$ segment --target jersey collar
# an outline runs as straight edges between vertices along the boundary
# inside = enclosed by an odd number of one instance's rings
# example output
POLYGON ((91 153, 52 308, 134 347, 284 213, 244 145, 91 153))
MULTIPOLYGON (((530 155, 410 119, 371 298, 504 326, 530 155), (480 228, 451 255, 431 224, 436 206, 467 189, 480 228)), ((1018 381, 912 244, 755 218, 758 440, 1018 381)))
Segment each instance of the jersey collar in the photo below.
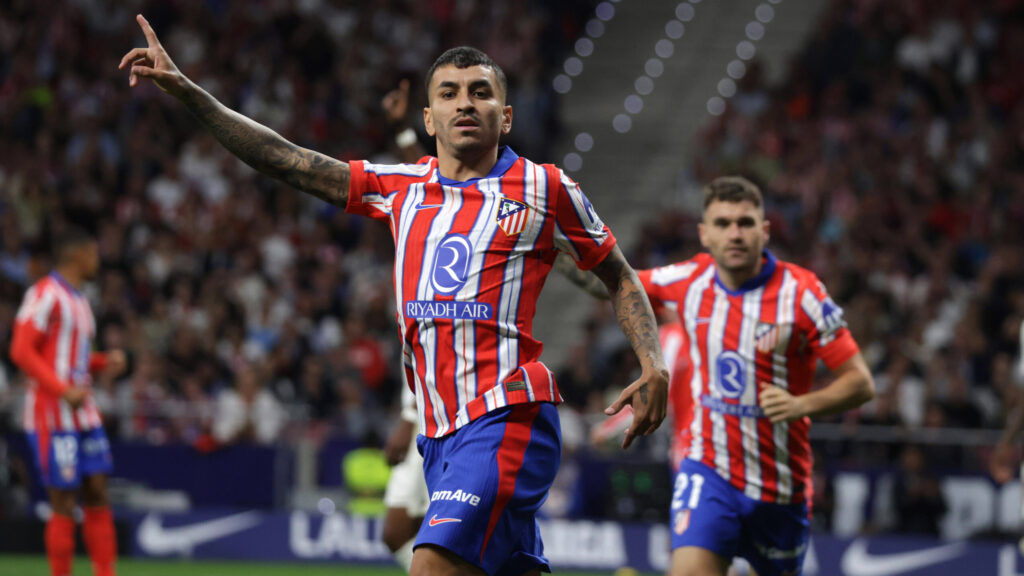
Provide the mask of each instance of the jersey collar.
POLYGON ((764 261, 761 272, 756 276, 748 280, 741 285, 738 290, 730 290, 721 280, 716 266, 715 279, 716 284, 729 295, 736 296, 742 295, 749 291, 759 288, 765 285, 775 272, 777 265, 777 260, 773 253, 767 249, 763 250, 764 261))
POLYGON ((500 177, 506 173, 518 159, 519 157, 509 146, 502 146, 499 150, 498 160, 487 175, 481 178, 475 178, 465 181, 459 181, 446 178, 440 174, 439 168, 436 168, 437 172, 438 181, 441 185, 463 188, 469 186, 483 179, 496 178, 500 177))
POLYGON ((49 273, 49 276, 59 283, 73 294, 80 294, 80 291, 76 288, 69 282, 60 274, 55 270, 54 270, 49 273))

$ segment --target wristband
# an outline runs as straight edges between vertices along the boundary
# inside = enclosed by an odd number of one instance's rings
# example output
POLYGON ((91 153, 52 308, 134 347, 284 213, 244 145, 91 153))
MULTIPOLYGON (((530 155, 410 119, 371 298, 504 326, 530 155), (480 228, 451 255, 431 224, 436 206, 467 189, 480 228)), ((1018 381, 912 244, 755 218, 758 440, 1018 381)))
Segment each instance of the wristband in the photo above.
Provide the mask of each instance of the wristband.
POLYGON ((414 145, 417 140, 417 136, 415 132, 412 128, 406 128, 406 129, 398 133, 395 138, 396 144, 401 148, 405 148, 414 145))

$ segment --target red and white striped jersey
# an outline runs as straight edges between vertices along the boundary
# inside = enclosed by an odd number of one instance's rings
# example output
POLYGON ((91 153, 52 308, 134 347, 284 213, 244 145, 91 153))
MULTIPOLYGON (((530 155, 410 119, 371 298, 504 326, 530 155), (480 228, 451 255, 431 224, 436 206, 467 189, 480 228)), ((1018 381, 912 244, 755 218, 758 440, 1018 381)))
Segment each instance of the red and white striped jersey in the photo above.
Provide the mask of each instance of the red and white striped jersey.
POLYGON ((811 271, 778 260, 766 250, 762 272, 736 291, 730 291, 719 281, 712 256, 703 253, 688 261, 640 272, 640 277, 652 300, 676 310, 684 328, 684 346, 691 359, 689 390, 692 396, 692 412, 677 438, 685 457, 706 464, 751 499, 782 503, 810 500, 812 457, 809 442, 809 418, 773 425, 758 405, 759 390, 766 385, 781 386, 796 396, 809 392, 817 360, 822 359, 828 368, 835 369, 859 351, 843 320, 842 310, 831 300, 822 284, 811 271))
POLYGON ((554 166, 532 163, 504 147, 489 175, 461 183, 440 176, 436 157, 424 157, 418 164, 376 165, 361 161, 352 162, 348 211, 388 222, 396 244, 394 279, 397 313, 407 378, 416 393, 420 430, 427 437, 443 437, 490 411, 512 404, 542 401, 561 402, 552 373, 539 361, 542 345, 531 334, 537 298, 559 250, 569 253, 583 270, 597 266, 613 248, 616 240, 577 185, 554 166))
POLYGON ((16 316, 11 354, 12 359, 29 378, 30 384, 24 410, 24 427, 26 431, 53 431, 88 430, 102 426, 99 412, 91 395, 74 411, 60 396, 67 386, 91 387, 91 372, 105 366, 105 356, 92 353, 92 343, 96 330, 94 317, 87 298, 56 273, 52 273, 35 283, 26 293, 16 316))

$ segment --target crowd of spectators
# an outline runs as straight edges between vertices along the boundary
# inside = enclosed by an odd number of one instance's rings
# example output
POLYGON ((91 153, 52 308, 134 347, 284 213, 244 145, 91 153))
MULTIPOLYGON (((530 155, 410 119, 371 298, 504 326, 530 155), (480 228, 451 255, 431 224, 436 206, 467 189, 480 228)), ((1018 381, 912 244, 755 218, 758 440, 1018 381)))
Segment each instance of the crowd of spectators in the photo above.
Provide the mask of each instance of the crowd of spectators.
POLYGON ((95 391, 113 437, 154 442, 267 442, 301 433, 385 436, 397 404, 399 358, 391 287, 393 243, 385 226, 354 217, 258 174, 223 151, 181 107, 148 83, 132 91, 117 64, 127 50, 144 42, 133 15, 144 13, 183 72, 231 107, 267 125, 301 145, 343 158, 395 161, 395 133, 381 111, 381 98, 406 78, 413 87, 410 124, 418 126, 423 74, 443 48, 466 43, 484 48, 510 76, 510 104, 530 112, 519 116, 510 144, 523 154, 546 159, 557 129, 550 69, 591 15, 594 1, 375 0, 340 3, 318 0, 205 1, 15 0, 0 7, 0 312, 0 410, 5 427, 16 426, 19 375, 6 357, 13 317, 26 286, 50 268, 48 239, 70 223, 94 231, 99 241, 103 271, 89 290, 98 323, 98 348, 126 347, 132 366, 124 379, 95 381, 95 391))
MULTIPOLYGON (((383 436, 396 407, 399 367, 391 282, 392 242, 386 229, 272 182, 232 158, 177 105, 149 84, 131 91, 116 62, 142 40, 131 16, 144 12, 183 71, 224 102, 304 145, 339 157, 393 161, 393 134, 380 109, 380 98, 404 79, 414 79, 413 103, 422 101, 421 75, 442 47, 469 43, 485 50, 509 73, 516 125, 510 144, 523 154, 549 162, 558 127, 550 74, 596 2, 447 0, 332 3, 325 0, 150 2, 15 0, 0 8, 0 351, 0 412, 12 410, 18 377, 6 356, 14 312, 25 286, 49 268, 47 239, 69 223, 86 226, 99 238, 103 268, 90 293, 98 321, 99 348, 124 347, 131 352, 131 370, 122 380, 94 383, 114 436, 155 442, 262 441, 302 433, 383 436), (247 420, 252 409, 266 416, 247 420)), ((845 310, 847 320, 876 377, 879 397, 844 421, 916 429, 999 427, 1007 408, 1023 401, 1017 368, 1024 310, 1024 77, 1012 71, 1024 44, 1021 2, 951 0, 891 4, 865 0, 832 1, 811 39, 792 60, 784 82, 768 87, 754 61, 724 113, 706 122, 681 179, 681 206, 692 206, 701 184, 720 174, 743 173, 764 187, 775 253, 815 271, 845 310)), ((634 367, 627 349, 594 355, 605 331, 617 329, 606 305, 598 305, 560 377, 564 388, 599 392, 566 395, 582 409, 602 405, 600 387, 628 381, 634 367)), ((638 269, 686 259, 699 249, 695 231, 700 209, 683 208, 652 216, 627 254, 638 269)), ((978 464, 978 454, 941 455, 913 446, 867 451, 844 445, 822 447, 830 463, 869 465, 902 458, 917 470, 978 464)))

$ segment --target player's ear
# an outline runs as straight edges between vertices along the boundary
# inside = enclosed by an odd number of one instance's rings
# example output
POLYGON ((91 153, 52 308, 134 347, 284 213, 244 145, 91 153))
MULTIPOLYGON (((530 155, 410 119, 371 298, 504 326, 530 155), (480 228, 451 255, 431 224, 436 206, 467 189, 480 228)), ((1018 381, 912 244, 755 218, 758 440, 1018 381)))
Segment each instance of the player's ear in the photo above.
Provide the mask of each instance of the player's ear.
POLYGON ((763 220, 763 234, 764 242, 767 243, 770 237, 770 220, 763 220))
POLYGON ((703 248, 708 248, 708 244, 706 240, 706 228, 703 222, 699 222, 698 225, 698 230, 700 242, 703 248))
POLYGON ((425 129, 427 133, 430 137, 434 137, 436 134, 436 132, 433 125, 431 108, 429 106, 423 108, 423 116, 425 129))
POLYGON ((503 107, 503 115, 501 128, 501 132, 504 136, 510 132, 512 123, 513 115, 513 110, 511 105, 507 105, 503 107))

